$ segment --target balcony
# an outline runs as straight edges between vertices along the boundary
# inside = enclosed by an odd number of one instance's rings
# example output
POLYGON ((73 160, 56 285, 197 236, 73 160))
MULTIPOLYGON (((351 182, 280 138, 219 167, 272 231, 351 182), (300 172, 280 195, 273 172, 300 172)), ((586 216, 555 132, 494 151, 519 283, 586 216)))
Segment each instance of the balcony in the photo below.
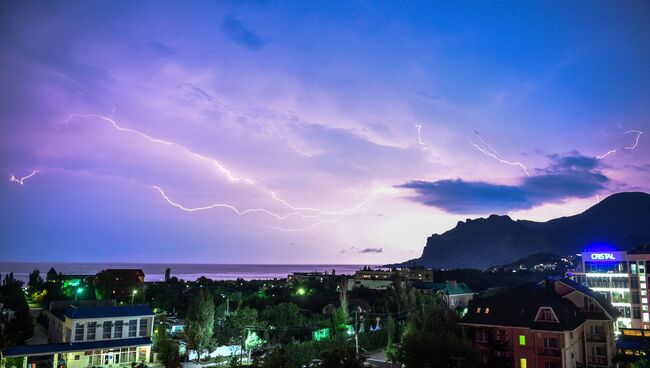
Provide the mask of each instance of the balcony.
POLYGON ((539 351, 539 355, 543 356, 554 357, 560 357, 561 355, 561 350, 558 348, 544 348, 539 351))
POLYGON ((606 342, 606 336, 602 334, 588 334, 586 338, 588 342, 606 342))
POLYGON ((608 361, 606 357, 602 356, 589 356, 588 359, 588 363, 592 365, 608 366, 608 361))

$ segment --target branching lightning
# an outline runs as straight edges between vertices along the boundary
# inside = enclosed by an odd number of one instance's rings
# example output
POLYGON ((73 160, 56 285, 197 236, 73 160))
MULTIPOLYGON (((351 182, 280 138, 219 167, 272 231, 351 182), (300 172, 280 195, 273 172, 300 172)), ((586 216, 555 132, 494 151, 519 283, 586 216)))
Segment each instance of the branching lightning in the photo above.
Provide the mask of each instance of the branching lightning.
POLYGON ((25 180, 26 180, 32 177, 37 174, 38 171, 37 170, 33 170, 29 175, 19 178, 20 179, 17 178, 13 175, 10 176, 9 180, 20 185, 24 185, 25 180))
POLYGON ((625 146, 621 148, 612 149, 601 155, 597 155, 596 157, 599 161, 600 160, 608 156, 617 152, 622 149, 628 150, 632 150, 636 149, 639 143, 641 135, 643 134, 643 132, 638 130, 627 130, 629 131, 622 132, 621 135, 632 134, 636 134, 635 138, 633 142, 630 146, 625 146))
POLYGON ((294 228, 284 228, 271 226, 273 229, 285 232, 300 232, 312 229, 324 223, 338 223, 346 216, 357 212, 367 205, 372 200, 379 195, 393 193, 397 191, 394 187, 380 187, 358 204, 352 208, 340 211, 325 211, 308 208, 303 209, 315 210, 319 211, 321 215, 334 216, 338 217, 324 219, 304 227, 294 228))
POLYGON ((171 200, 163 190, 163 189, 158 186, 151 186, 157 190, 160 194, 169 204, 182 210, 188 212, 194 212, 208 210, 216 208, 226 208, 231 210, 238 215, 241 216, 254 213, 263 213, 269 215, 278 219, 283 220, 292 216, 304 216, 299 212, 293 212, 283 215, 278 214, 268 210, 260 208, 257 208, 241 210, 229 204, 221 203, 217 203, 199 207, 187 207, 180 204, 171 200))
POLYGON ((529 178, 531 176, 527 168, 523 163, 519 162, 515 162, 506 160, 493 148, 483 139, 479 133, 475 131, 475 135, 480 141, 483 146, 475 143, 470 136, 470 143, 479 151, 485 155, 494 159, 501 163, 506 164, 512 166, 519 166, 529 178))
POLYGON ((421 145, 425 145, 422 139, 422 136, 421 131, 423 126, 418 124, 414 124, 415 127, 417 131, 418 135, 418 143, 421 145))
POLYGON ((115 107, 109 117, 97 114, 72 114, 62 123, 66 124, 75 118, 96 118, 107 123, 115 129, 120 132, 133 134, 154 143, 177 147, 197 159, 208 162, 213 165, 218 173, 233 183, 243 183, 255 186, 265 192, 274 200, 288 208, 292 212, 282 214, 263 208, 239 209, 233 205, 226 203, 217 203, 196 207, 187 207, 173 200, 158 186, 152 186, 169 205, 187 212, 195 212, 221 208, 226 208, 241 216, 257 213, 265 214, 280 220, 285 220, 291 217, 296 217, 307 219, 336 216, 336 219, 324 219, 301 229, 287 229, 279 227, 272 227, 278 230, 295 232, 307 230, 326 222, 339 221, 344 217, 359 210, 377 195, 393 188, 385 187, 375 192, 354 207, 347 209, 335 211, 309 207, 298 207, 281 198, 274 192, 264 186, 258 184, 252 179, 238 177, 232 171, 217 160, 195 152, 178 143, 154 137, 139 131, 121 126, 112 118, 115 107))
POLYGON ((422 133, 423 125, 419 124, 414 124, 415 129, 416 127, 418 138, 418 144, 421 145, 423 150, 426 151, 431 151, 432 155, 437 156, 439 156, 438 155, 435 149, 431 148, 424 142, 422 133))

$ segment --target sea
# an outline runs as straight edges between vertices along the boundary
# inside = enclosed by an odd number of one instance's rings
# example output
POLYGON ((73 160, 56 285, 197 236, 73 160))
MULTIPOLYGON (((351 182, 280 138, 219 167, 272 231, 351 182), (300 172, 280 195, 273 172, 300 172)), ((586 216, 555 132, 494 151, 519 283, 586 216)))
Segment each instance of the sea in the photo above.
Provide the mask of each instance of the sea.
POLYGON ((133 268, 142 269, 145 274, 145 281, 159 281, 164 280, 165 269, 170 267, 171 275, 191 282, 202 276, 215 280, 234 280, 238 279, 251 280, 268 280, 284 278, 295 272, 324 272, 351 275, 365 266, 380 267, 376 265, 328 264, 271 264, 267 265, 261 264, 192 264, 150 263, 60 263, 0 262, 0 273, 2 277, 9 272, 13 272, 15 278, 26 282, 29 278, 29 274, 37 268, 44 279, 47 272, 53 267, 58 273, 86 275, 93 275, 104 269, 127 268, 133 268))

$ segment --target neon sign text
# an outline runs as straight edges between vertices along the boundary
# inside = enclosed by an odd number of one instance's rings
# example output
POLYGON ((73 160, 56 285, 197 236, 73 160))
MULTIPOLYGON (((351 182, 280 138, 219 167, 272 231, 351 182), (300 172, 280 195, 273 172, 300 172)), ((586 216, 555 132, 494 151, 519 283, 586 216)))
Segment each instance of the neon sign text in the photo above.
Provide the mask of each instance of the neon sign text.
POLYGON ((594 260, 614 260, 616 259, 613 253, 592 253, 590 257, 594 260))

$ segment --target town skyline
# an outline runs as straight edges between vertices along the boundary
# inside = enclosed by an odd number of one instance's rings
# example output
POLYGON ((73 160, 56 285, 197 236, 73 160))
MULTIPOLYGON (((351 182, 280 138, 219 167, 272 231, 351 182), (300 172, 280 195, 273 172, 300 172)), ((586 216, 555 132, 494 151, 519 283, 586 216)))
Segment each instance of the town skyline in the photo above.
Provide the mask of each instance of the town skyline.
POLYGON ((428 236, 451 229, 458 221, 493 214, 540 221, 580 213, 611 194, 626 191, 650 191, 649 99, 650 57, 646 4, 630 2, 624 6, 602 3, 587 7, 558 3, 532 4, 392 4, 206 3, 189 8, 173 2, 140 4, 85 3, 43 4, 38 8, 21 3, 5 4, 0 17, 2 40, 1 166, 6 179, 0 181, 2 259, 9 261, 61 261, 120 262, 126 253, 132 262, 221 263, 319 263, 384 264, 419 257, 428 236))

